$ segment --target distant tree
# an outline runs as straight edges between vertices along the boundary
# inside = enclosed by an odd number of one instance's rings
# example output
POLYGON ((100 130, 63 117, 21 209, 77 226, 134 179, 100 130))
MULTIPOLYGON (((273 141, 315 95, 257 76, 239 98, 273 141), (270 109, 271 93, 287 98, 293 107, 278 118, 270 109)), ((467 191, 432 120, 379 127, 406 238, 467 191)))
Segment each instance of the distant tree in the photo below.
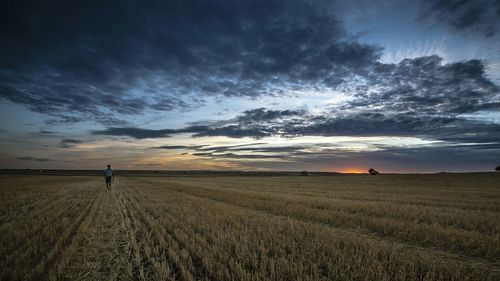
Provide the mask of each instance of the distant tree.
POLYGON ((308 172, 306 171, 302 171, 301 174, 303 176, 308 176, 308 172))
POLYGON ((495 170, 500 172, 500 166, 497 166, 495 169, 495 170))
POLYGON ((371 167, 368 171, 370 175, 377 175, 380 173, 378 171, 372 168, 371 167))

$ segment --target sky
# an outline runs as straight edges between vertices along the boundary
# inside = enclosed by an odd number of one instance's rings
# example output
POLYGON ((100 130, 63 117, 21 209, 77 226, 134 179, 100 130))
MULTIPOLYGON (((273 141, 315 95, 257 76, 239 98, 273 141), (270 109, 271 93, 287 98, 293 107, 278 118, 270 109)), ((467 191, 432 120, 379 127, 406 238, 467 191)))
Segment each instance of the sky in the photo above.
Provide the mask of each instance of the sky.
POLYGON ((491 171, 500 164, 500 0, 349 0, 283 0, 59 1, 19 1, 1 4, 0 15, 0 168, 65 169, 99 169, 110 163, 115 169, 185 170, 248 170, 366 172, 370 167, 385 172, 491 171))

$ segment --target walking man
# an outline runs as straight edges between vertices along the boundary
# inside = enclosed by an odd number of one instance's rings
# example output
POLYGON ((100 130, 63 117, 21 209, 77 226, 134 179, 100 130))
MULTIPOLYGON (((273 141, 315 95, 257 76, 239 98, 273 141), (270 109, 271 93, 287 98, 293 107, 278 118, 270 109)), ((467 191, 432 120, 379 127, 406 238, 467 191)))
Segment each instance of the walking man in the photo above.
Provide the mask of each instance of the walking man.
POLYGON ((107 188, 110 189, 112 181, 113 179, 114 181, 114 174, 113 170, 112 170, 110 165, 107 165, 107 169, 104 170, 104 173, 106 185, 107 188))

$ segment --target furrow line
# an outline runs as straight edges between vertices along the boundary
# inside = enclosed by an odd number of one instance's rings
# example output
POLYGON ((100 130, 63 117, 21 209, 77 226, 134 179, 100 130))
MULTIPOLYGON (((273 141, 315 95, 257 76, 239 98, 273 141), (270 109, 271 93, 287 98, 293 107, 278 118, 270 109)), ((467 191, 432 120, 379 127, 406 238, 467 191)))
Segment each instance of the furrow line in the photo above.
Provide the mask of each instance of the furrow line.
POLYGON ((61 236, 57 240, 54 246, 46 255, 42 257, 42 259, 34 268, 29 274, 27 280, 37 280, 47 276, 51 267, 55 264, 55 261, 67 245, 72 243, 84 221, 91 215, 97 206, 99 201, 99 196, 96 196, 94 200, 88 204, 85 210, 78 216, 73 224, 63 232, 61 236))
MULTIPOLYGON (((29 247, 29 244, 25 243, 27 238, 32 237, 37 237, 41 231, 47 228, 47 224, 41 222, 50 220, 50 222, 59 221, 60 218, 68 217, 68 214, 73 214, 73 212, 78 211, 83 207, 87 206, 88 202, 87 201, 91 202, 90 197, 93 196, 89 194, 88 198, 80 200, 75 199, 73 204, 67 204, 67 201, 59 201, 51 208, 38 212, 29 224, 19 227, 20 223, 16 223, 16 232, 22 234, 23 238, 20 237, 9 241, 6 248, 3 251, 17 257, 29 247), (57 209, 55 208, 62 206, 64 202, 68 205, 64 208, 57 209), (37 225, 33 225, 32 221, 37 221, 37 225), (53 213, 49 212, 53 209, 57 210, 53 213), (31 229, 25 231, 25 229, 31 227, 31 229)), ((2 232, 7 233, 7 229, 2 229, 2 232)))
POLYGON ((84 219, 79 225, 72 238, 68 237, 66 241, 70 241, 68 246, 61 250, 57 257, 57 259, 52 262, 52 266, 47 267, 49 268, 47 275, 49 280, 59 280, 64 276, 65 269, 70 262, 75 253, 77 245, 80 244, 84 236, 89 228, 93 225, 96 218, 96 213, 98 208, 102 205, 103 197, 103 193, 104 192, 100 191, 92 206, 92 207, 84 219))
MULTIPOLYGON (((155 227, 159 227, 166 234, 174 240, 172 242, 176 244, 178 249, 182 249, 183 248, 188 250, 190 259, 188 263, 190 265, 190 271, 197 279, 201 279, 204 277, 215 278, 215 276, 211 276, 210 271, 203 259, 200 252, 193 245, 193 243, 188 243, 180 236, 189 237, 197 241, 195 242, 204 245, 204 248, 208 250, 210 248, 207 242, 207 240, 201 237, 199 233, 187 233, 185 229, 197 229, 196 225, 188 224, 185 222, 181 222, 170 213, 168 209, 162 208, 161 215, 162 221, 163 223, 156 224, 155 227)), ((158 209, 149 204, 143 206, 148 217, 155 217, 155 215, 160 216, 158 213, 158 209)), ((163 239, 163 235, 156 232, 159 239, 163 239)), ((133 206, 140 203, 136 201, 132 202, 133 206)), ((153 228, 152 222, 148 219, 149 223, 153 228)), ((136 189, 137 192, 143 193, 143 191, 136 189)), ((206 256, 209 253, 205 253, 206 256)))
POLYGON ((186 269, 181 257, 179 255, 178 251, 182 251, 182 248, 171 239, 165 240, 165 238, 159 231, 157 227, 158 225, 153 223, 152 218, 145 212, 140 204, 135 202, 130 198, 128 198, 128 201, 140 218, 138 219, 141 221, 146 232, 152 236, 153 241, 149 241, 160 246, 159 250, 165 252, 166 256, 170 262, 173 266, 171 271, 175 277, 176 280, 180 280, 187 281, 195 280, 190 271, 186 269))
POLYGON ((117 196, 122 223, 121 224, 126 237, 126 251, 128 254, 128 264, 127 271, 130 279, 135 280, 146 280, 141 253, 139 246, 140 240, 137 236, 138 229, 135 220, 136 220, 128 209, 125 205, 124 201, 124 197, 121 191, 118 191, 118 188, 114 188, 116 196, 117 196))

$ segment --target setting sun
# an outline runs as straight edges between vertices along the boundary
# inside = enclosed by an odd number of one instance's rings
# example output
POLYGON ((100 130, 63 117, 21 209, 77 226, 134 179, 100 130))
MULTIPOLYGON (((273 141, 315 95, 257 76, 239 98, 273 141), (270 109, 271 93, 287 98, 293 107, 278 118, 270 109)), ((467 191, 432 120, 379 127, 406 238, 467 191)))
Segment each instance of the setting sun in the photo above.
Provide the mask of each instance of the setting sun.
POLYGON ((435 281, 468 280, 500 280, 500 87, 500 0, 163 0, 51 1, 20 0, 2 2, 0 42, 0 275, 0 280, 211 280, 215 281, 282 280, 420 280, 435 281))
POLYGON ((353 173, 358 174, 367 173, 367 170, 366 169, 358 168, 345 168, 347 169, 343 169, 338 172, 343 173, 353 173))

